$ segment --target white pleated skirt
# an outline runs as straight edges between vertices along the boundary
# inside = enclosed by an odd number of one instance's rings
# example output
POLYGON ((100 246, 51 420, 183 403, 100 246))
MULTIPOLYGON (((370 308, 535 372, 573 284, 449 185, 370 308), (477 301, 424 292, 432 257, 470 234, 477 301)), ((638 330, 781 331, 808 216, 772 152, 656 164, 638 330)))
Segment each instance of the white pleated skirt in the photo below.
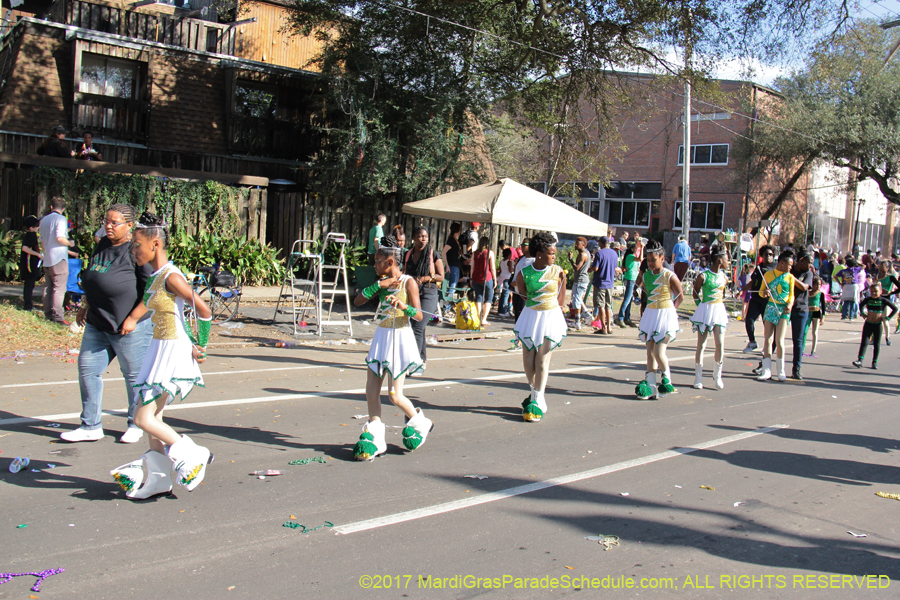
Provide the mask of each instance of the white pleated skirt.
POLYGON ((729 321, 728 312, 723 302, 717 302, 715 303, 700 303, 691 318, 692 327, 694 332, 705 334, 710 333, 716 326, 726 330, 729 321))
POLYGON ((551 344, 551 350, 559 346, 566 337, 567 327, 564 315, 560 309, 536 310, 526 306, 522 312, 514 327, 514 332, 516 336, 527 350, 532 351, 543 345, 545 340, 549 340, 551 344))
POLYGON ((386 373, 394 378, 423 371, 424 367, 412 329, 408 326, 396 329, 382 327, 377 327, 366 360, 367 367, 382 378, 386 373))
POLYGON ((668 343, 672 341, 676 338, 676 334, 681 331, 678 320, 677 312, 675 308, 671 308, 657 309, 647 308, 641 317, 639 325, 639 339, 645 343, 650 339, 656 342, 661 342, 668 343))
POLYGON ((183 401, 196 385, 204 388, 204 382, 198 364, 192 354, 192 345, 189 340, 179 338, 174 340, 164 340, 152 339, 148 347, 142 367, 133 388, 141 404, 147 404, 154 401, 163 394, 168 394, 167 405, 178 397, 183 401))

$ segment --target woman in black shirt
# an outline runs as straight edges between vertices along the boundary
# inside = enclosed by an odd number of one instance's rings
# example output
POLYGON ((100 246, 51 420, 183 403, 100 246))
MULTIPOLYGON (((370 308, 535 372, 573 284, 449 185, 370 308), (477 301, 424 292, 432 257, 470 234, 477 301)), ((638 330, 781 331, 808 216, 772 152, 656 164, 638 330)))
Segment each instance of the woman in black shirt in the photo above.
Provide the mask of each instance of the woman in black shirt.
POLYGON ((462 248, 459 240, 461 229, 461 224, 455 222, 451 224, 449 236, 442 251, 443 262, 447 269, 448 290, 452 293, 460 278, 461 270, 461 262, 462 248))
POLYGON ((151 272, 149 265, 137 267, 133 259, 130 233, 135 221, 135 209, 128 204, 112 204, 107 211, 104 223, 105 237, 98 243, 87 267, 82 273, 82 287, 85 292, 85 301, 77 315, 76 322, 85 327, 78 361, 79 381, 82 402, 81 425, 77 430, 64 432, 60 437, 71 442, 100 440, 103 436, 101 417, 103 385, 102 377, 113 358, 117 356, 124 379, 129 408, 128 415, 128 427, 119 440, 124 443, 133 443, 140 440, 144 432, 134 425, 133 418, 137 402, 131 387, 140 371, 153 331, 148 313, 132 332, 126 335, 120 334, 122 324, 129 315, 142 313, 140 309, 145 286, 151 272))
MULTIPOLYGON (((440 256, 435 253, 429 243, 429 231, 424 227, 417 227, 412 231, 413 246, 404 256, 403 272, 415 279, 419 287, 419 295, 422 311, 437 314, 438 296, 438 290, 444 278, 444 267, 440 256)), ((431 318, 431 314, 425 314, 421 321, 411 320, 411 325, 417 344, 424 368, 426 357, 426 327, 431 318)))

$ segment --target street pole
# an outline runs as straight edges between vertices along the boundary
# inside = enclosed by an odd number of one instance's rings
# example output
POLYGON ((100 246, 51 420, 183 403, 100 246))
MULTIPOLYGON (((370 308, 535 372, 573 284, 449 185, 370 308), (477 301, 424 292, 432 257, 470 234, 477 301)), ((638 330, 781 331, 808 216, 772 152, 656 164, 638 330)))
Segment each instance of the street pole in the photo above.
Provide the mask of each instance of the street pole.
POLYGON ((854 254, 857 243, 859 224, 859 219, 861 206, 865 204, 865 199, 857 199, 857 207, 856 216, 854 224, 854 230, 853 239, 850 250, 850 254, 854 254))
POLYGON ((685 17, 686 22, 685 31, 685 72, 684 95, 685 100, 684 109, 683 163, 682 182, 682 231, 686 242, 690 243, 689 240, 691 209, 690 200, 690 172, 691 150, 691 94, 690 63, 692 51, 690 24, 690 9, 685 17))

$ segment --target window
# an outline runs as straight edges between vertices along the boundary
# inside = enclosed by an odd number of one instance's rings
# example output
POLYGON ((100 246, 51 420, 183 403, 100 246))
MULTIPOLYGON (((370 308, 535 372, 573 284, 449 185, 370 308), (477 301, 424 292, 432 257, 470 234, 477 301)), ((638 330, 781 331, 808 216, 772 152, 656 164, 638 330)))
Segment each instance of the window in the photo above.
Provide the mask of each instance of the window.
POLYGON ((82 69, 79 87, 79 92, 127 99, 137 99, 140 85, 140 69, 138 63, 91 54, 86 53, 82 55, 82 69))
MULTIPOLYGON (((729 144, 705 144, 701 145, 691 145, 691 165, 728 165, 729 144)), ((679 165, 683 164, 684 159, 683 146, 679 146, 678 163, 679 165)))
POLYGON ((277 109, 276 90, 265 86, 245 81, 238 81, 235 90, 235 101, 234 112, 239 115, 257 118, 275 118, 277 109))
POLYGON ((650 227, 650 217, 652 205, 658 206, 661 196, 662 184, 658 182, 612 182, 605 190, 605 196, 608 200, 609 208, 608 224, 613 225, 618 225, 644 227, 650 227))
POLYGON ((546 193, 546 182, 528 182, 526 186, 542 193, 546 193))
MULTIPOLYGON (((696 202, 692 201, 690 204, 691 212, 691 218, 690 225, 691 229, 704 230, 719 230, 723 229, 724 223, 724 203, 718 202, 696 202)), ((682 221, 681 217, 682 209, 682 201, 676 201, 675 210, 674 229, 682 229, 682 221)))

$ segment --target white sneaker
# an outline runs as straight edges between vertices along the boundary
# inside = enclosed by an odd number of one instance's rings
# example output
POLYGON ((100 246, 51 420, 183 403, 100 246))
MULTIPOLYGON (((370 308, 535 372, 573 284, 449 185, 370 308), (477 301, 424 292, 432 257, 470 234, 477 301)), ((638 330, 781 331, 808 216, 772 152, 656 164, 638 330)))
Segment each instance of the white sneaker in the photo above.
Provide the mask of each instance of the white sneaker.
POLYGON ((758 346, 756 342, 749 342, 742 352, 746 353, 750 353, 758 348, 758 346))
POLYGON ((144 433, 143 430, 137 427, 128 427, 122 435, 119 440, 122 443, 129 444, 138 442, 142 437, 144 433))
POLYGON ((98 441, 102 439, 104 435, 102 428, 90 430, 80 427, 76 430, 63 432, 59 437, 63 440, 69 442, 98 441))

